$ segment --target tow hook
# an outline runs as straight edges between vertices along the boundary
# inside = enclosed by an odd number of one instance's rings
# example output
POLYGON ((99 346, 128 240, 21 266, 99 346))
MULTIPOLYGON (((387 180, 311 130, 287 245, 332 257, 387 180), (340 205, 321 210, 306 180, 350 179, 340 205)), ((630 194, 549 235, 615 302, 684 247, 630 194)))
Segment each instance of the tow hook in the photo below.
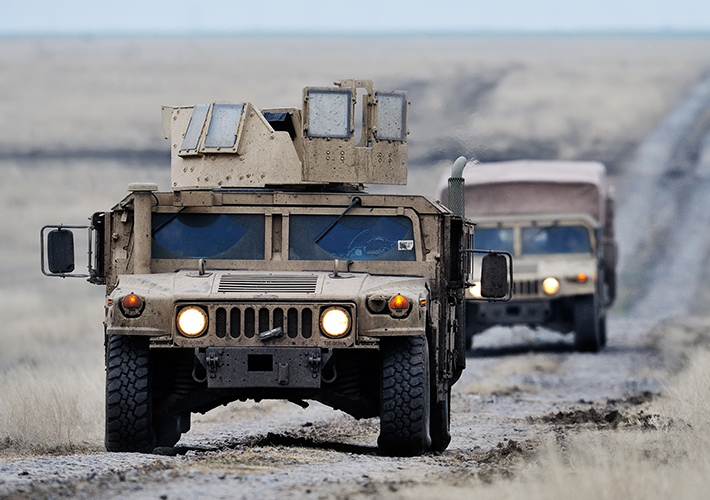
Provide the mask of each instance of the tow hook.
POLYGON ((322 358, 320 350, 309 354, 308 365, 313 373, 316 374, 320 373, 321 362, 322 358))
POLYGON ((219 358, 216 352, 212 351, 207 354, 205 361, 207 367, 211 377, 215 377, 215 375, 219 366, 219 358))

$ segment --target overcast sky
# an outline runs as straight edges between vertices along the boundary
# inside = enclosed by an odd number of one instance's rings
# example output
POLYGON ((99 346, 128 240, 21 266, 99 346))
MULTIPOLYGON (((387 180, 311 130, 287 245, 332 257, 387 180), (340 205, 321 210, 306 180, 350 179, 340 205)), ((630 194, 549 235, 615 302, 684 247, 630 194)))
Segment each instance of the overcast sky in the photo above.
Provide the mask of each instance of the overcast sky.
POLYGON ((379 0, 132 0, 0 0, 0 35, 36 35, 199 34, 378 33, 389 34, 416 33, 522 31, 654 31, 686 32, 691 31, 710 31, 710 0, 379 0))

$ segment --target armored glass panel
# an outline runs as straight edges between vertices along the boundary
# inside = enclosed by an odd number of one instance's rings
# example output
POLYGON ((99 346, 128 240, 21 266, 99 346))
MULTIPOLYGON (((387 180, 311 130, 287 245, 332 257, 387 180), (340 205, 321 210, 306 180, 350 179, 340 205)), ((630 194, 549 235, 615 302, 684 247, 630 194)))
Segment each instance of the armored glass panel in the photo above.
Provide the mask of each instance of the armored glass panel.
POLYGON ((351 136, 350 128, 352 93, 351 89, 310 89, 308 95, 308 137, 348 138, 351 136))
POLYGON ((230 148, 234 146, 236 139, 237 127, 243 111, 244 105, 240 103, 230 104, 224 104, 214 103, 207 135, 205 141, 204 146, 208 148, 226 147, 230 148))
POLYGON ((567 226, 526 227, 522 228, 522 253, 530 255, 547 254, 591 253, 592 249, 589 230, 585 226, 579 225, 567 226))
POLYGON ((397 140, 402 141, 406 140, 406 113, 407 105, 405 92, 377 92, 377 129, 375 135, 378 140, 397 140))
POLYGON ((191 118, 181 146, 181 151, 196 150, 197 148, 201 132, 209 109, 209 105, 205 104, 194 106, 191 118))
POLYGON ((317 242, 316 241, 333 223, 337 219, 338 215, 290 215, 290 231, 289 260, 331 260, 336 258, 357 261, 377 260, 382 261, 415 261, 415 252, 412 222, 407 216, 382 216, 346 215, 317 242))
POLYGON ((513 230, 512 228, 482 228, 476 227, 474 233, 475 250, 490 250, 505 251, 511 253, 514 251, 513 230))
POLYGON ((182 213, 173 214, 153 213, 152 258, 159 259, 207 258, 218 259, 264 259, 265 216, 261 214, 228 214, 182 213))

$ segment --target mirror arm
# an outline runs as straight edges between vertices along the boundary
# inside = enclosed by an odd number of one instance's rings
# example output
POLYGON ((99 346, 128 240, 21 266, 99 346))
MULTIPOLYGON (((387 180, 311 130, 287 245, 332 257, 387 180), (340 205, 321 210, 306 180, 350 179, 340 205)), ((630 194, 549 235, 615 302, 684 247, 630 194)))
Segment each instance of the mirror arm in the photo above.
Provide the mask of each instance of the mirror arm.
POLYGON ((491 254, 501 254, 507 257, 508 263, 508 274, 511 280, 511 285, 509 288, 508 294, 500 299, 486 298, 487 301, 492 302, 505 301, 509 301, 512 299, 513 289, 513 258, 512 254, 506 251, 502 251, 470 249, 464 249, 461 253, 480 254, 488 255, 491 254))

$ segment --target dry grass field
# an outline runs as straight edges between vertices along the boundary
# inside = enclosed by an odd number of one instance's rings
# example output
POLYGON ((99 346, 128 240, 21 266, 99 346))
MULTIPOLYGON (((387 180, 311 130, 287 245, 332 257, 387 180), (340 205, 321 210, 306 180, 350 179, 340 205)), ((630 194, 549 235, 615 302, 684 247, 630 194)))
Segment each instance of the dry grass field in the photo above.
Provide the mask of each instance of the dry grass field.
MULTIPOLYGON (((634 149, 689 86, 710 70, 710 38, 582 37, 516 37, 460 38, 374 39, 0 39, 0 362, 0 454, 7 457, 103 449, 103 290, 79 280, 45 278, 39 271, 39 228, 50 223, 82 224, 95 211, 107 210, 125 195, 128 182, 151 181, 166 189, 169 185, 167 143, 162 136, 160 105, 246 99, 261 107, 298 106, 303 85, 324 86, 339 78, 373 78, 377 87, 409 90, 411 183, 407 190, 433 194, 440 168, 461 154, 483 160, 527 158, 593 159, 605 161, 614 175, 622 171, 634 149)), ((560 430, 557 440, 544 438, 534 459, 511 459, 512 480, 487 482, 474 475, 436 495, 453 498, 635 498, 704 498, 710 484, 710 356, 703 347, 708 325, 701 317, 691 328, 697 341, 661 346, 684 368, 678 376, 660 369, 668 394, 643 410, 654 415, 653 429, 630 425, 613 430, 588 427, 560 430), (678 345, 695 352, 691 358, 674 352, 678 345)), ((417 486, 387 495, 402 498, 427 498, 432 491, 417 486)))

